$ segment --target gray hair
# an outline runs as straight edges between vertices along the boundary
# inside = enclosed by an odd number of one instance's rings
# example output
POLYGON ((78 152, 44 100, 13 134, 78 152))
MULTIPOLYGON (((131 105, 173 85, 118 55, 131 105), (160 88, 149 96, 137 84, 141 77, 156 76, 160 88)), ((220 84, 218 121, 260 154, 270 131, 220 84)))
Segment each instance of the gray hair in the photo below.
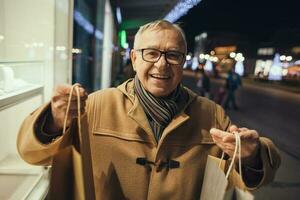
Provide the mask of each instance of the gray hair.
POLYGON ((176 24, 174 24, 166 20, 158 20, 151 22, 144 25, 140 27, 138 31, 135 36, 134 43, 134 48, 137 48, 137 44, 141 35, 145 32, 151 30, 155 30, 170 29, 174 29, 178 31, 182 37, 185 47, 185 51, 187 51, 187 45, 186 38, 184 32, 180 26, 176 24))

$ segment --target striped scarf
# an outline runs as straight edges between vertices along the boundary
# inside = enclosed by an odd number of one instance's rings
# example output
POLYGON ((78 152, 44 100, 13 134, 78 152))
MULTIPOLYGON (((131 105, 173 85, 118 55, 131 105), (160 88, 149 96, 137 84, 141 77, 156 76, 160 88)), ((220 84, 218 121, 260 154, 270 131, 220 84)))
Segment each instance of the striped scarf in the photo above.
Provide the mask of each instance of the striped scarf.
POLYGON ((150 93, 145 90, 141 84, 136 74, 134 81, 134 86, 135 92, 147 116, 150 125, 153 131, 157 143, 161 137, 162 133, 166 126, 170 123, 174 116, 178 113, 179 109, 178 102, 180 96, 184 91, 180 84, 167 98, 159 98, 154 96, 150 93))

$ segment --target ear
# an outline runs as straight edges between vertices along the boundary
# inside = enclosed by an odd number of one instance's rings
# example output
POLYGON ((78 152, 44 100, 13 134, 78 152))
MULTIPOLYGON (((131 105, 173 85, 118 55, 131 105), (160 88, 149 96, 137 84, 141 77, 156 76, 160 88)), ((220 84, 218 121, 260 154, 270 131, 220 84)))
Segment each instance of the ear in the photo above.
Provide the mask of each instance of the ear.
POLYGON ((133 70, 136 71, 136 63, 135 65, 137 57, 136 52, 133 48, 130 53, 131 63, 132 61, 133 70))

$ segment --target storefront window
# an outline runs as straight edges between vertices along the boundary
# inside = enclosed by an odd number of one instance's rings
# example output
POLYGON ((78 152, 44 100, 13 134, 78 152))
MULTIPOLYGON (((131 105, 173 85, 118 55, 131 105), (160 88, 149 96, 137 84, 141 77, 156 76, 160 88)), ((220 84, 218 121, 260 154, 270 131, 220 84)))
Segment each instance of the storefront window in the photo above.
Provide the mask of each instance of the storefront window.
POLYGON ((48 185, 47 171, 43 167, 33 166, 26 163, 19 157, 16 147, 16 143, 18 130, 23 120, 33 111, 39 106, 50 99, 54 85, 58 83, 67 83, 71 81, 72 30, 73 2, 68 0, 0 0, 0 128, 0 199, 43 199, 46 194, 48 185))
POLYGON ((73 53, 73 75, 72 77, 73 83, 80 83, 90 92, 100 89, 101 85, 102 54, 103 39, 104 15, 104 0, 98 0, 94 1, 88 0, 75 0, 74 7, 74 28, 73 45, 75 50, 73 53))

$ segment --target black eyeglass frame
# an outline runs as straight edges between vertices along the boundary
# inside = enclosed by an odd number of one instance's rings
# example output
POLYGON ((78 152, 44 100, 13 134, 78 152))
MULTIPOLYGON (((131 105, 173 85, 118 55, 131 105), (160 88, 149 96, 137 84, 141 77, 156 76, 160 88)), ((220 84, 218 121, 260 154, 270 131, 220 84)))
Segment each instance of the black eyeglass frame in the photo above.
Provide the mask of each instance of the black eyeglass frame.
POLYGON ((140 49, 135 49, 135 51, 140 51, 142 54, 142 59, 147 62, 154 63, 158 62, 161 57, 164 53, 165 56, 164 57, 166 62, 171 65, 180 65, 184 63, 185 59, 185 53, 183 53, 179 51, 172 50, 168 51, 162 51, 158 49, 152 48, 144 48, 140 49), (169 62, 166 55, 168 55, 166 54, 171 52, 173 52, 178 53, 182 55, 182 61, 178 64, 174 64, 169 62), (160 56, 155 60, 157 61, 150 61, 145 59, 144 56, 144 51, 147 50, 154 50, 158 52, 160 52, 160 56))

